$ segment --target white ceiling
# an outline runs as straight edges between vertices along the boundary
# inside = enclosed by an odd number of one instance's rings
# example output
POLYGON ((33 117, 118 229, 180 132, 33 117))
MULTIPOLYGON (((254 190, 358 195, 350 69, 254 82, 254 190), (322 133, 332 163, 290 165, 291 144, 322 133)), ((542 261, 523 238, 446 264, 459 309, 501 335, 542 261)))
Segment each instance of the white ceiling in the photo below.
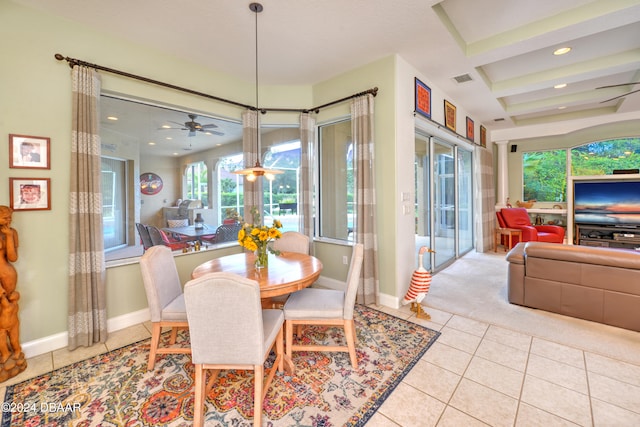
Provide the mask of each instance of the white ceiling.
MULTIPOLYGON (((446 93, 448 99, 465 109, 474 120, 492 130, 585 117, 598 117, 613 121, 618 114, 640 111, 640 93, 605 102, 610 98, 640 89, 640 84, 597 90, 600 86, 640 81, 640 0, 308 0, 263 0, 264 11, 258 15, 260 84, 302 85, 318 83, 346 71, 392 54, 398 54, 424 74, 430 83, 446 93), (558 57, 551 55, 554 48, 571 45, 570 54, 558 57), (465 74, 471 75, 471 82, 458 83, 452 78, 465 74), (552 89, 558 83, 568 83, 565 89, 552 89)), ((80 21, 97 30, 166 52, 187 60, 252 81, 255 77, 255 14, 249 10, 249 2, 222 0, 12 0, 71 20, 80 21)), ((74 52, 59 52, 72 57, 74 52)))

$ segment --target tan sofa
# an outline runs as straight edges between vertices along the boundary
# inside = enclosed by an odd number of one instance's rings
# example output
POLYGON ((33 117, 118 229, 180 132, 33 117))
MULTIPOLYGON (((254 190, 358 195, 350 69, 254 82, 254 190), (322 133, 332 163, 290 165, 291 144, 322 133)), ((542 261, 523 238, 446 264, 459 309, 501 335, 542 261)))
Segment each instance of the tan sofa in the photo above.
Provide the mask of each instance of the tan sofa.
POLYGON ((508 297, 510 303, 531 307, 628 329, 640 332, 640 252, 631 250, 571 245, 541 242, 527 242, 517 244, 505 257, 509 261, 508 274, 508 297))

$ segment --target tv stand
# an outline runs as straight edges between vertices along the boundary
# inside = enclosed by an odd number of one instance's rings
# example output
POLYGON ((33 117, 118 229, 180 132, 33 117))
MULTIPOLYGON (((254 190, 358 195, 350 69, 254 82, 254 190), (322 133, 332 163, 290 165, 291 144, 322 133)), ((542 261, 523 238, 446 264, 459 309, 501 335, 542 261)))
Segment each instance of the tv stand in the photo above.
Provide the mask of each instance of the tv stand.
POLYGON ((640 231, 638 228, 631 226, 628 227, 616 225, 592 225, 576 224, 576 244, 580 245, 617 248, 632 249, 640 248, 640 231))

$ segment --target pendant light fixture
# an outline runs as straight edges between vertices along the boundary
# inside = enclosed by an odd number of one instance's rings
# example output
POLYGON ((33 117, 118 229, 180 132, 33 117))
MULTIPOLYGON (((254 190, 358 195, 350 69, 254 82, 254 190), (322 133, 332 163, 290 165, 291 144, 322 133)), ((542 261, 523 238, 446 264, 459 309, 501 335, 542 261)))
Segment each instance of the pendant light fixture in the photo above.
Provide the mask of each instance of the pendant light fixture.
POLYGON ((255 80, 256 114, 257 122, 256 126, 257 130, 256 141, 256 154, 257 158, 255 166, 232 172, 234 173, 246 176, 247 180, 251 182, 255 181, 258 177, 263 176, 269 180, 275 179, 274 175, 283 173, 284 171, 267 169, 260 164, 260 122, 258 112, 260 112, 259 106, 258 87, 258 17, 258 13, 262 12, 263 6, 259 3, 251 3, 249 6, 250 10, 255 13, 255 80))

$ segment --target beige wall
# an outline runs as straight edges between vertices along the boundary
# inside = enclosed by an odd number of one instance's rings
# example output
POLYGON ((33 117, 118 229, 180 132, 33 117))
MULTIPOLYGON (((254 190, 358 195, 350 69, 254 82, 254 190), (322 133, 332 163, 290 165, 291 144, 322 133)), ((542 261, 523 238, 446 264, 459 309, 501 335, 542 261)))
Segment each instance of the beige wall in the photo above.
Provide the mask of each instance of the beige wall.
MULTIPOLYGON (((68 236, 68 204, 71 97, 69 65, 53 58, 58 53, 247 104, 253 104, 255 95, 253 83, 215 72, 150 49, 97 33, 91 29, 8 2, 0 2, 0 51, 5 59, 0 71, 0 134, 7 135, 11 133, 51 137, 52 170, 34 172, 20 169, 7 170, 10 177, 50 177, 52 181, 52 211, 14 213, 14 225, 20 234, 20 258, 15 264, 19 274, 21 341, 33 343, 50 340, 58 344, 67 330, 68 236)), ((413 198, 413 163, 415 120, 413 116, 414 76, 430 82, 401 58, 392 55, 312 86, 260 87, 261 105, 284 108, 294 106, 308 108, 375 87, 380 88, 375 103, 375 152, 380 288, 392 304, 403 297, 416 264, 414 257, 413 216, 402 214, 401 193, 409 192, 413 198)), ((238 108, 102 72, 104 93, 118 94, 227 117, 241 117, 238 108)), ((108 319, 115 328, 122 319, 147 307, 137 263, 107 269, 108 319)), ((329 243, 316 243, 316 252, 325 266, 323 276, 339 280, 345 277, 347 268, 341 258, 350 253, 350 248, 329 243)), ((194 266, 213 256, 210 252, 176 257, 181 277, 185 281, 194 266)), ((318 124, 349 115, 349 103, 342 103, 321 111, 317 116, 318 124)), ((261 119, 266 124, 298 124, 298 113, 269 113, 261 119)), ((440 106, 445 95, 432 86, 434 120, 442 122, 440 106)), ((145 159, 139 172, 152 168, 158 170, 171 167, 158 160, 145 159)), ((179 182, 165 182, 172 190, 166 194, 167 205, 176 200, 179 182)), ((0 204, 9 204, 8 183, 0 188, 0 204)), ((464 107, 458 104, 459 129, 464 129, 464 107)), ((8 165, 8 150, 0 150, 0 165, 8 165)), ((241 250, 235 246, 220 252, 224 254, 241 250)), ((165 195, 153 201, 159 201, 158 209, 164 205, 165 195)), ((181 164, 194 159, 185 157, 176 162, 181 164)))
MULTIPOLYGON (((51 169, 34 171, 18 169, 9 170, 5 177, 51 177, 52 207, 51 211, 15 212, 13 224, 20 234, 20 256, 15 266, 19 274, 21 341, 45 348, 47 344, 66 344, 68 268, 68 202, 71 99, 70 70, 67 63, 53 59, 56 53, 186 87, 250 105, 254 95, 252 82, 242 82, 230 76, 213 72, 141 46, 105 36, 85 27, 8 2, 1 2, 0 7, 0 49, 5 59, 0 70, 0 133, 6 136, 11 133, 51 137, 51 169)), ((378 155, 380 200, 393 192, 394 164, 381 160, 394 155, 393 112, 394 108, 393 57, 341 76, 333 81, 321 83, 315 88, 301 86, 261 88, 260 102, 273 107, 312 107, 376 86, 382 88, 376 102, 376 132, 383 148, 378 155)), ((238 108, 102 72, 102 92, 129 96, 231 117, 240 117, 238 108)), ((111 323, 147 307, 137 264, 107 269, 108 318, 111 323)), ((177 257, 181 276, 185 280, 193 267, 212 255, 204 253, 177 257)), ((393 253, 393 232, 381 227, 387 207, 382 207, 379 226, 383 233, 382 258, 393 253)), ((328 276, 346 276, 341 255, 336 259, 323 259, 328 276)), ((298 114, 266 114, 262 123, 297 124, 298 114)), ((343 104, 320 113, 324 119, 348 114, 348 107, 343 104)), ((381 284, 393 283, 393 261, 383 264, 381 284)), ((0 188, 0 204, 9 204, 8 183, 0 188)), ((0 150, 0 164, 8 165, 8 150, 0 150)))
MULTIPOLYGON (((70 69, 66 62, 57 61, 54 57, 56 53, 186 87, 250 105, 255 95, 252 83, 243 82, 231 76, 213 72, 141 46, 102 35, 88 28, 8 2, 0 2, 0 50, 4 58, 0 72, 0 133, 7 140, 10 133, 51 137, 51 170, 8 169, 8 150, 0 150, 0 165, 5 165, 5 185, 0 185, 0 204, 9 205, 8 177, 51 177, 52 210, 48 211, 15 212, 12 225, 18 230, 20 239, 19 258, 14 264, 19 274, 21 341, 32 343, 64 335, 67 329, 68 248, 68 198, 70 154, 71 92, 70 69)), ((125 95, 240 119, 239 108, 101 72, 104 93, 125 95)), ((107 275, 108 319, 146 308, 146 298, 142 289, 139 271, 136 265, 109 269, 107 275)), ((312 105, 310 87, 297 87, 267 88, 261 99, 273 106, 312 105), (278 99, 270 100, 277 93, 278 99)), ((187 278, 193 261, 206 255, 180 257, 181 274, 187 278)), ((297 116, 277 115, 269 120, 297 120, 297 116)), ((166 166, 150 161, 153 166, 166 166)), ((176 197, 167 195, 168 201, 176 197)), ((173 193, 174 183, 169 183, 173 193)))

